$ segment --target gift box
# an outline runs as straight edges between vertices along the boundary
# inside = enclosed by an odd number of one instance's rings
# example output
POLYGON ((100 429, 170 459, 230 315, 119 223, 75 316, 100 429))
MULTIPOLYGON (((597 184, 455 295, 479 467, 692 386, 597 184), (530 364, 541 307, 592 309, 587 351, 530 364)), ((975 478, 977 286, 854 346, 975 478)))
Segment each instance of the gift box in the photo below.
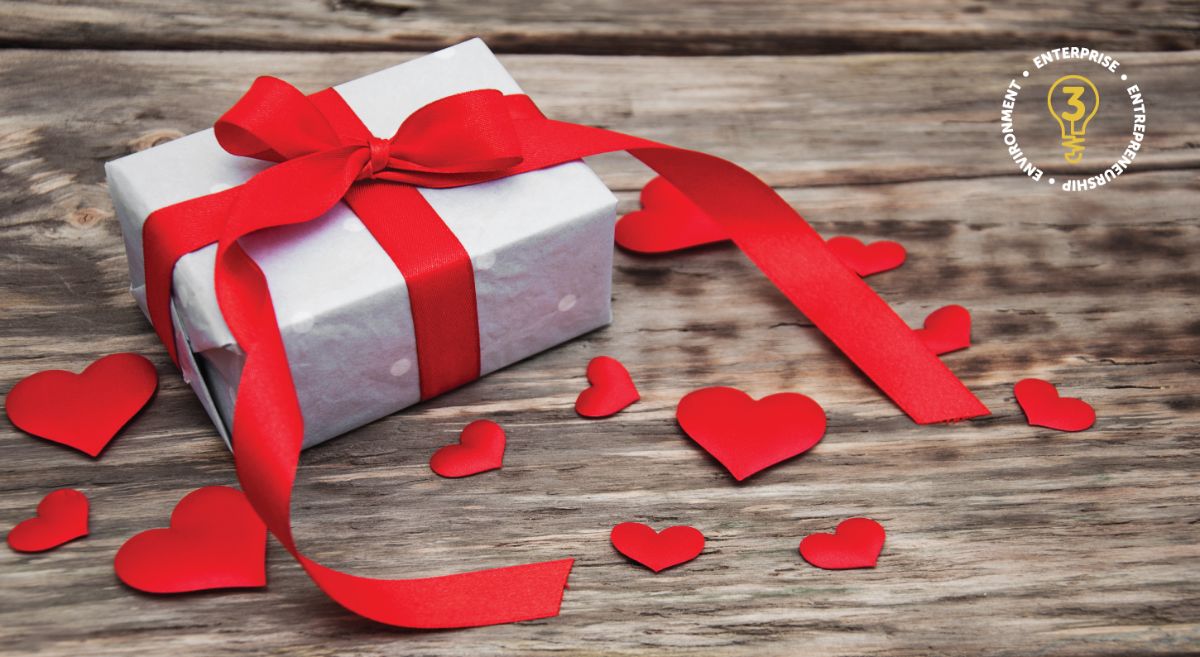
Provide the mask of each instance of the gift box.
MULTIPOLYGON (((242 240, 242 246, 265 273, 304 420, 304 447, 312 446, 421 400, 417 348, 408 285, 392 260, 347 204, 339 203, 321 218, 300 225, 265 229, 242 240)), ((469 254, 473 271, 479 330, 479 373, 489 373, 611 322, 611 274, 616 198, 584 163, 578 161, 462 187, 418 190, 469 254)), ((148 315, 142 228, 152 211, 239 185, 272 163, 226 153, 209 129, 106 163, 108 185, 125 240, 133 296, 148 315)), ((174 270, 171 310, 181 371, 227 442, 244 355, 222 317, 214 286, 215 243, 181 257, 174 270)), ((523 92, 482 41, 476 39, 334 87, 367 128, 378 137, 390 136, 407 116, 432 101, 470 90, 495 89, 509 95, 523 92)))

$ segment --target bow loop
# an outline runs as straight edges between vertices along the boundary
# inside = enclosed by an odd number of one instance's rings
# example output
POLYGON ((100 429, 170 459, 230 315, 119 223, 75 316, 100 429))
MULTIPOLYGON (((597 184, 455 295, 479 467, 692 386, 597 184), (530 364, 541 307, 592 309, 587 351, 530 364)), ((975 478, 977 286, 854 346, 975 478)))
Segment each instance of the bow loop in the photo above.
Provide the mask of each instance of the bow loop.
POLYGON ((256 79, 248 91, 214 125, 215 136, 222 147, 231 154, 273 161, 282 161, 342 146, 338 134, 312 100, 287 82, 271 77, 264 76, 256 79))
POLYGON ((494 89, 470 91, 437 100, 419 109, 405 120, 390 141, 371 136, 358 121, 339 120, 338 114, 350 111, 341 103, 331 103, 327 95, 306 96, 290 84, 273 77, 259 77, 242 98, 215 123, 214 130, 219 143, 230 154, 280 162, 349 146, 360 148, 353 157, 365 159, 358 179, 381 179, 435 187, 458 186, 495 178, 523 162, 521 144, 506 96, 494 89), (344 129, 347 123, 354 127, 349 132, 344 129))
POLYGON ((392 138, 391 169, 447 174, 493 172, 510 168, 522 162, 521 144, 503 93, 494 89, 468 91, 440 99, 417 110, 405 120, 392 138))

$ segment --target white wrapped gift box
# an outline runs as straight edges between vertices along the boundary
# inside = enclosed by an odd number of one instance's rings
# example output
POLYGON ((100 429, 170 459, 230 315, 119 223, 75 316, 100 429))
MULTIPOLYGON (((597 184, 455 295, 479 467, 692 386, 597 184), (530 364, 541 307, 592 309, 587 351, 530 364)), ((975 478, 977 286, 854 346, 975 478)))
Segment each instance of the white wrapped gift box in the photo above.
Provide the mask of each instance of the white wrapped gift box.
MULTIPOLYGON (((347 205, 340 203, 323 217, 305 224, 265 230, 242 241, 267 278, 305 422, 306 448, 420 401, 417 354, 406 282, 395 265, 347 205)), ((419 190, 464 246, 473 263, 480 334, 481 374, 487 374, 610 322, 612 246, 616 199, 584 163, 574 162, 467 187, 419 190)), ((229 155, 217 144, 211 128, 107 163, 108 184, 125 239, 133 295, 146 313, 141 227, 156 209, 239 185, 271 163, 229 155)), ((389 138, 408 115, 429 102, 464 91, 493 88, 506 93, 523 93, 482 41, 475 39, 334 87, 374 135, 389 138)), ((174 271, 172 310, 184 376, 227 442, 243 357, 220 313, 214 287, 215 244, 181 257, 174 271)))

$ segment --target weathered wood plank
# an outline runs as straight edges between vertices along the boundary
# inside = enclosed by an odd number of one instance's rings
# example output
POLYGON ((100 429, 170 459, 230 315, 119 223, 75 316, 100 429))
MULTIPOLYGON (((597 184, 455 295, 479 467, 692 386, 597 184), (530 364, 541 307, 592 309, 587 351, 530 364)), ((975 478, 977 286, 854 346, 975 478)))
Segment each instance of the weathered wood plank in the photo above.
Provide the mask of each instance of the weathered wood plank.
MULTIPOLYGON (((124 589, 111 573, 111 555, 135 531, 163 524, 174 502, 195 486, 233 482, 230 459, 129 297, 121 243, 102 182, 100 163, 143 142, 204 127, 256 74, 272 72, 312 89, 393 62, 395 55, 327 55, 8 52, 0 61, 0 309, 0 391, 36 369, 81 366, 102 353, 130 349, 152 356, 163 375, 159 396, 97 462, 1 427, 0 527, 12 526, 52 487, 79 486, 94 499, 93 535, 49 554, 28 557, 0 549, 0 654, 234 654, 651 654, 1006 655, 1187 654, 1200 643, 1199 519, 1200 515, 1200 325, 1196 321, 1200 275, 1200 187, 1187 131, 1197 99, 1195 53, 1130 56, 1128 65, 1155 85, 1153 150, 1110 189, 1066 196, 1013 176, 994 134, 996 93, 1020 58, 891 56, 707 60, 508 57, 505 62, 551 116, 601 124, 731 156, 773 180, 823 234, 898 239, 910 249, 909 263, 869 280, 913 324, 942 303, 962 303, 975 314, 974 347, 945 358, 996 413, 958 426, 915 427, 875 392, 735 250, 721 246, 655 259, 617 253, 614 325, 304 454, 296 505, 299 538, 318 559, 368 575, 428 574, 571 555, 579 558, 560 618, 461 632, 396 632, 354 618, 322 598, 280 549, 272 547, 268 591, 153 598, 124 589), (830 434, 812 453, 737 486, 674 427, 673 406, 687 390, 713 384, 737 385, 756 395, 795 389, 817 398, 830 415, 830 434), (609 527, 628 520, 693 524, 709 535, 709 549, 695 563, 654 577, 627 564, 607 545, 609 527), (861 513, 882 520, 890 534, 878 570, 835 573, 809 568, 795 554, 800 537, 861 513), (509 454, 503 471, 455 482, 431 476, 426 459, 467 421, 486 415, 509 428, 509 454), (1091 432, 1064 434, 1027 427, 1012 400, 1011 383, 1030 375, 1047 377, 1096 405, 1101 419, 1091 432), (609 421, 583 421, 570 410, 588 358, 602 352, 624 359, 643 389, 644 401, 609 421), (867 121, 880 110, 859 88, 872 86, 890 102, 888 122, 867 121), (825 133, 853 128, 853 152, 825 133), (803 91, 771 80, 804 80, 803 91), (36 71, 54 85, 29 83, 36 71), (975 85, 933 83, 970 78, 975 85)), ((596 163, 630 210, 645 172, 616 156, 596 163)))
MULTIPOLYGON (((737 162, 779 187, 869 183, 1007 175, 1017 170, 1000 141, 999 119, 1004 87, 1029 64, 1027 52, 966 55, 856 55, 830 59, 811 57, 668 58, 574 57, 502 57, 516 78, 552 118, 616 128, 668 143, 712 152, 737 162)), ((9 51, 0 55, 0 81, 8 111, 1 120, 8 130, 38 129, 43 151, 68 153, 73 148, 95 148, 85 156, 103 161, 161 139, 206 128, 243 93, 257 75, 277 75, 310 92, 411 58, 393 53, 327 55, 298 53, 227 56, 198 53, 72 53, 9 51), (43 131, 47 77, 60 81, 70 120, 43 131), (84 138, 95 131, 117 132, 108 141, 84 138), (216 56, 224 68, 212 67, 216 56)), ((1121 54, 1122 67, 1148 92, 1150 108, 1148 146, 1133 170, 1200 167, 1193 109, 1200 100, 1200 81, 1193 74, 1200 62, 1200 52, 1121 54)), ((631 159, 605 158, 596 165, 609 184, 619 189, 638 189, 646 179, 645 168, 631 159)), ((1128 117, 1116 111, 1107 118, 1120 128, 1089 137, 1095 148, 1125 146, 1128 117)), ((1054 173, 1056 154, 1047 151, 1039 160, 1054 173)), ((95 166, 88 175, 98 182, 102 172, 95 166)))
POLYGON ((158 2, 81 0, 58 3, 5 0, 0 3, 0 45, 48 48, 325 50, 427 50, 481 35, 502 52, 604 54, 821 54, 851 52, 1040 49, 1068 45, 1091 45, 1130 50, 1174 50, 1196 48, 1200 31, 1200 7, 1184 0, 1142 0, 1107 3, 1067 0, 1050 4, 1028 0, 995 3, 982 0, 852 0, 837 3, 785 0, 692 0, 673 2, 638 2, 627 0, 568 0, 550 3, 507 0, 493 2, 401 0, 290 0, 249 4, 238 2, 158 2))

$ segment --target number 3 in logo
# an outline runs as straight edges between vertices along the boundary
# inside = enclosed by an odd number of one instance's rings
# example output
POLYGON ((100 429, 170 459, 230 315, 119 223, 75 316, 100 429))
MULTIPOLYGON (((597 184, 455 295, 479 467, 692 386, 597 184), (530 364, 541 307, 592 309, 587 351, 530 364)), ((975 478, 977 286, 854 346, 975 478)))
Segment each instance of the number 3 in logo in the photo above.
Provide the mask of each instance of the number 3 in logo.
POLYGON ((1071 164, 1076 164, 1081 161, 1085 147, 1083 143, 1087 124, 1095 115, 1098 110, 1100 98, 1098 90, 1089 79, 1080 75, 1067 75, 1058 79, 1050 88, 1047 95, 1047 105, 1050 113, 1059 124, 1064 152, 1064 159, 1071 164), (1076 84, 1063 85, 1069 81, 1076 84), (1090 90, 1090 95, 1084 96, 1090 90))

